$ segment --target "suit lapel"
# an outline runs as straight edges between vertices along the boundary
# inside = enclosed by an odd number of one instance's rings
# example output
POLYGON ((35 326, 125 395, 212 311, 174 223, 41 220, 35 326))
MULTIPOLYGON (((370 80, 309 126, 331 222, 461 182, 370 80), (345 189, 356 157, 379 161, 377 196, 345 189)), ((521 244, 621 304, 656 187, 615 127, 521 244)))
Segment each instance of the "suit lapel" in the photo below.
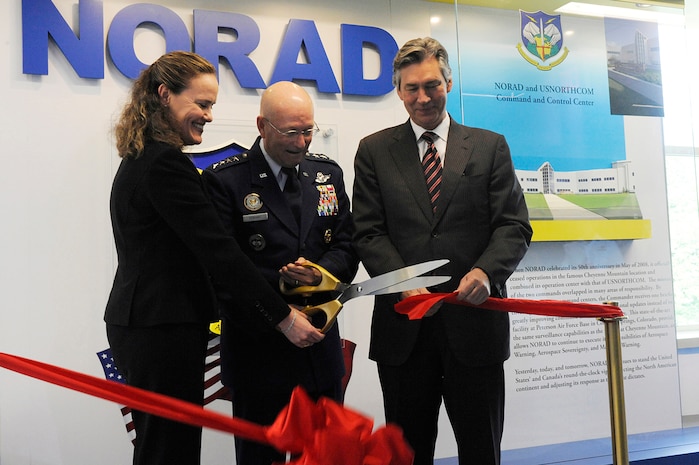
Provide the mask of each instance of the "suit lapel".
POLYGON ((409 121, 396 128, 393 142, 388 149, 391 156, 396 166, 398 175, 402 177, 409 190, 410 190, 416 202, 428 221, 432 221, 433 215, 429 197, 425 182, 424 174, 417 148, 417 144, 415 138, 415 134, 409 121))
POLYGON ((443 161, 443 173, 440 194, 437 205, 437 215, 435 220, 439 221, 446 210, 453 196, 457 186, 473 153, 473 145, 469 140, 468 128, 458 124, 451 120, 446 151, 443 161))
POLYGON ((264 157, 258 143, 256 143, 250 153, 251 157, 251 184, 253 188, 260 191, 260 195, 270 212, 278 218, 278 220, 297 235, 298 230, 294 217, 282 191, 279 188, 277 181, 264 157))

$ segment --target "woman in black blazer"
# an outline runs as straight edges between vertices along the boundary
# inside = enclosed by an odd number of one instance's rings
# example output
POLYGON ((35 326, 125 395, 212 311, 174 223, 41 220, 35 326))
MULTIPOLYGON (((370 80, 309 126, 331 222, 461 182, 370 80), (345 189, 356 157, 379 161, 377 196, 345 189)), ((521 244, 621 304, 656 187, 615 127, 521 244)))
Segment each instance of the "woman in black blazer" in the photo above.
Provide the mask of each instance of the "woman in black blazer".
MULTIPOLYGON (((200 143, 204 125, 212 120, 212 107, 217 98, 218 86, 214 67, 198 55, 187 52, 173 52, 162 56, 142 73, 133 85, 130 97, 115 128, 116 143, 121 162, 113 183, 110 205, 112 224, 118 258, 118 266, 104 317, 109 341, 116 364, 125 376, 128 384, 198 404, 203 404, 204 365, 209 323, 239 306, 255 308, 264 323, 282 330, 290 341, 300 347, 320 341, 324 336, 295 310, 289 307, 263 278, 232 237, 227 234, 204 189, 197 169, 181 148, 200 143)), ((195 465, 200 463, 201 429, 140 412, 133 411, 136 434, 133 464, 145 465, 172 464, 195 465)))

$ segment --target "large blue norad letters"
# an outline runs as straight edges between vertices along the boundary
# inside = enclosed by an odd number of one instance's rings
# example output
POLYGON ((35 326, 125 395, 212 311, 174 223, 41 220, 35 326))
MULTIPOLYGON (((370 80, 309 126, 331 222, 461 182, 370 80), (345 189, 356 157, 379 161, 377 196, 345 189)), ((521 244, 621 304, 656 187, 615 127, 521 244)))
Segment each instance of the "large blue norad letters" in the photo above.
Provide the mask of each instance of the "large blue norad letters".
MULTIPOLYGON (((50 0, 22 0, 23 74, 48 75, 49 47, 55 44, 80 78, 104 79, 105 51, 117 70, 128 78, 135 78, 147 64, 140 61, 134 48, 134 34, 139 27, 159 28, 165 40, 165 52, 176 50, 194 51, 214 63, 219 73, 219 63, 226 63, 243 89, 264 89, 267 85, 250 55, 259 46, 261 33, 257 24, 251 17, 236 13, 193 9, 193 40, 185 23, 175 12, 163 6, 143 3, 126 6, 112 18, 105 43, 103 4, 101 0, 79 0, 77 34, 50 0), (229 36, 231 40, 220 40, 220 36, 229 36)), ((346 24, 340 24, 342 79, 342 90, 333 70, 315 22, 310 20, 290 19, 281 39, 269 83, 285 80, 313 83, 319 92, 366 96, 382 96, 392 91, 392 61, 398 48, 394 39, 387 31, 375 27, 346 24), (376 77, 367 77, 364 60, 365 53, 375 53, 379 60, 379 71, 376 77)))

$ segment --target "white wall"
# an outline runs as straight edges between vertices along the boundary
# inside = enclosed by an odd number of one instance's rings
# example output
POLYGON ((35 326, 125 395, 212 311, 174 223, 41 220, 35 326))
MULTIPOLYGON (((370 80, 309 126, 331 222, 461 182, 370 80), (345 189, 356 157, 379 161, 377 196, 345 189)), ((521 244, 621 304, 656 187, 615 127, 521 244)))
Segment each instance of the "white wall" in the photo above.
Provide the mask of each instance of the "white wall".
MULTIPOLYGON (((48 76, 22 75, 21 1, 14 1, 1 3, 0 60, 0 88, 4 89, 0 136, 4 169, 0 173, 0 351, 103 377, 95 352, 107 347, 102 315, 116 264, 108 212, 109 190, 118 162, 110 135, 112 121, 131 84, 107 61, 104 80, 81 80, 56 47, 50 47, 48 76)), ((13 465, 30 464, 72 465, 84 463, 127 464, 132 450, 116 405, 0 369, 0 463, 13 465)), ((256 2, 200 1, 164 0, 156 2, 173 10, 191 28, 193 8, 242 13, 254 18, 262 33, 261 45, 252 57, 265 80, 269 78, 284 28, 291 18, 314 19, 335 72, 340 82, 340 24, 345 23, 379 27, 390 32, 399 43, 429 32, 429 4, 416 0, 402 2, 399 11, 391 11, 389 0, 256 2)), ((333 137, 319 141, 320 149, 339 161, 347 173, 346 183, 351 190, 353 155, 360 137, 408 118, 395 93, 370 99, 371 117, 367 117, 367 99, 322 95, 308 88, 316 102, 316 118, 321 128, 334 128, 333 137)), ((353 377, 347 393, 347 403, 383 423, 380 397, 374 363, 367 360, 371 300, 361 299, 348 305, 341 319, 343 335, 358 344, 353 377)), ((215 122, 206 128, 205 145, 234 137, 247 144, 251 144, 260 93, 241 90, 233 74, 223 65, 219 98, 214 110, 215 122)), ((231 436, 206 431, 203 463, 232 463, 233 445, 231 436)), ((148 61, 164 52, 162 39, 151 30, 137 34, 135 41, 141 60, 148 61)), ((79 0, 53 0, 63 17, 76 29, 79 0)), ((105 35, 114 14, 133 2, 104 0, 105 35)), ((222 402, 215 407, 228 413, 228 405, 222 402)))

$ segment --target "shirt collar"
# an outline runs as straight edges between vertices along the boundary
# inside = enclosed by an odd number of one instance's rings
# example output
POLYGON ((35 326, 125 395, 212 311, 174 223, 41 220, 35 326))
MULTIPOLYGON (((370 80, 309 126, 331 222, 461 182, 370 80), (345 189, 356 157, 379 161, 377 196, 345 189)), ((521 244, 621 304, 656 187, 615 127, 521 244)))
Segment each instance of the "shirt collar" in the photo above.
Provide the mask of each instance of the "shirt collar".
MULTIPOLYGON (((263 155, 269 166, 281 190, 283 190, 286 180, 286 174, 282 174, 282 166, 273 159, 267 152, 264 146, 264 139, 261 139, 259 145, 263 155)), ((294 170, 298 173, 299 165, 294 166, 294 170)))
POLYGON ((264 139, 261 139, 259 145, 265 159, 270 167, 275 178, 279 179, 280 174, 282 166, 275 161, 267 152, 264 146, 264 139))
POLYGON ((415 123, 410 118, 410 123, 413 130, 415 134, 416 140, 419 141, 422 135, 425 131, 429 131, 435 133, 441 139, 445 141, 448 139, 449 128, 451 120, 448 114, 437 127, 431 130, 424 129, 415 123))

